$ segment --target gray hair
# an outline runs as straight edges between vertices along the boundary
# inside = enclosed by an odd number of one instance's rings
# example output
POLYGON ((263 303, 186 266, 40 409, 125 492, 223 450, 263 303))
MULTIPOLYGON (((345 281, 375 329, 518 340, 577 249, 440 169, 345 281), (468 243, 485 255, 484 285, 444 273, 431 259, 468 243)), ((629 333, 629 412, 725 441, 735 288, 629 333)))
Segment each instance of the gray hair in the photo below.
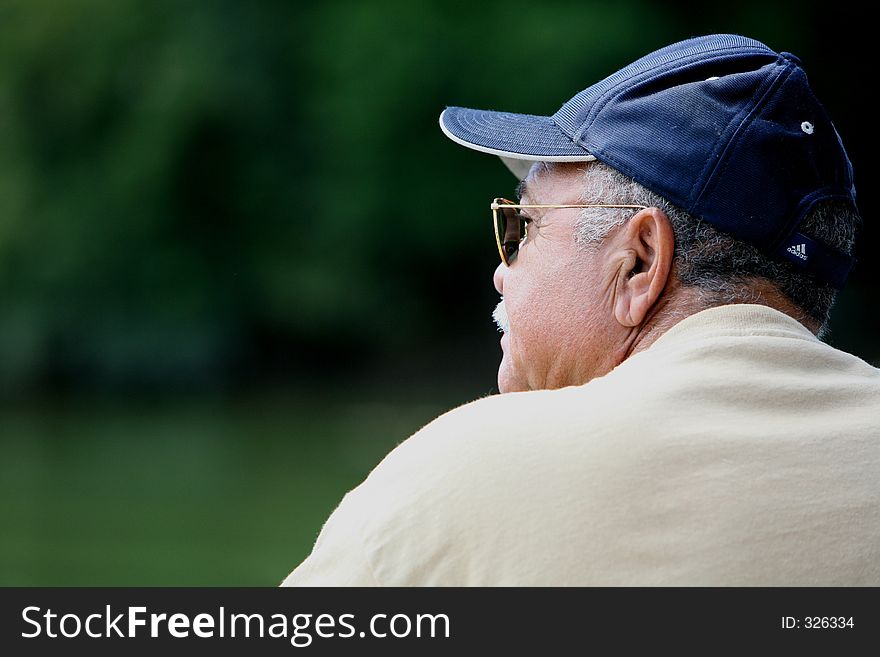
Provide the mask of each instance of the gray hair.
MULTIPOLYGON (((634 204, 660 208, 666 213, 673 227, 675 238, 673 271, 683 285, 697 292, 700 302, 707 307, 726 304, 759 302, 761 295, 755 284, 760 279, 766 280, 803 312, 802 317, 795 317, 823 339, 827 336, 829 315, 838 292, 830 285, 807 273, 793 264, 770 259, 756 247, 721 232, 706 222, 685 212, 662 197, 609 166, 597 161, 587 166, 584 171, 583 203, 634 204)), ((842 201, 826 201, 816 205, 807 216, 801 226, 802 233, 848 254, 852 254, 856 229, 862 221, 853 207, 842 201)), ((600 243, 615 228, 624 224, 633 214, 632 210, 584 209, 577 223, 575 239, 584 248, 600 243)))

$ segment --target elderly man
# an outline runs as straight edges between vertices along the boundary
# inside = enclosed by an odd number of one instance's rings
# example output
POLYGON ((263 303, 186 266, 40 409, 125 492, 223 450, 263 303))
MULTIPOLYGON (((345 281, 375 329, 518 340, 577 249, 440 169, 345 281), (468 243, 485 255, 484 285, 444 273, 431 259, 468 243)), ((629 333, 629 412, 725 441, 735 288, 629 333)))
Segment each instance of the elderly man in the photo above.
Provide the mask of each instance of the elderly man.
POLYGON ((440 126, 454 142, 499 156, 522 179, 517 203, 497 198, 491 205, 501 262, 493 280, 503 299, 494 316, 503 330, 498 386, 503 394, 483 398, 442 415, 393 450, 359 487, 347 494, 325 525, 311 555, 283 583, 298 585, 879 585, 880 573, 880 370, 821 341, 836 293, 850 272, 857 215, 850 163, 834 127, 810 89, 798 58, 737 35, 716 35, 683 41, 650 54, 574 96, 551 118, 447 107, 440 126))

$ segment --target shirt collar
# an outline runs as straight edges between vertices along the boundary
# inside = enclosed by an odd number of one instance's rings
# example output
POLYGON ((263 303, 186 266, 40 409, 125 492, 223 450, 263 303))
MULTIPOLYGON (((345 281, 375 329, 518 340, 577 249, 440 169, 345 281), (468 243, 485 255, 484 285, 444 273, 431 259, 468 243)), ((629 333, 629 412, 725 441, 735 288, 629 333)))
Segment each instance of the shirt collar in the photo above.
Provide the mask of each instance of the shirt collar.
POLYGON ((648 349, 662 345, 666 347, 676 343, 692 340, 696 336, 737 336, 760 335, 796 338, 819 342, 818 338, 807 328, 789 315, 768 306, 756 304, 731 304, 709 308, 691 315, 680 321, 660 336, 648 349))

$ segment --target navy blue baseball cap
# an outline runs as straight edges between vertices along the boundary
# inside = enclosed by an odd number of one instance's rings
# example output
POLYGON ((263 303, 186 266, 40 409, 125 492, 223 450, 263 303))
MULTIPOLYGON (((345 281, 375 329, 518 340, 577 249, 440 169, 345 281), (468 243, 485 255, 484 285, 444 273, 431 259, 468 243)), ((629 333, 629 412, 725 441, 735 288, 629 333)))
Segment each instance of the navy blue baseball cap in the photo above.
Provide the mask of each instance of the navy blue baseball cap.
POLYGON ((819 200, 842 199, 856 208, 852 166, 837 131, 811 89, 799 59, 788 52, 777 53, 759 41, 736 35, 709 35, 675 43, 647 55, 572 97, 552 117, 449 107, 440 116, 441 129, 451 140, 472 149, 498 155, 517 177, 523 178, 534 162, 575 162, 602 161, 693 215, 698 216, 724 232, 759 247, 766 255, 794 263, 837 288, 842 287, 856 259, 800 232, 801 221, 819 200))

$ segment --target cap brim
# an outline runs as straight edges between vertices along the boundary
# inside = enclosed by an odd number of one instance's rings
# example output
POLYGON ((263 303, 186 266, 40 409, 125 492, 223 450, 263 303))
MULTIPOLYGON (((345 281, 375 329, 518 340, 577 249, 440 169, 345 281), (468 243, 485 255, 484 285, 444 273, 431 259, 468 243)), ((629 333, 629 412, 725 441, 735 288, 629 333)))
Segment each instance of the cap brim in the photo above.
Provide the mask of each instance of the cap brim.
POLYGON ((499 156, 504 164, 520 179, 524 178, 534 162, 588 162, 596 159, 593 155, 573 142, 571 138, 554 123, 551 117, 453 107, 447 107, 441 114, 439 120, 441 129, 448 138, 465 147, 499 156))

